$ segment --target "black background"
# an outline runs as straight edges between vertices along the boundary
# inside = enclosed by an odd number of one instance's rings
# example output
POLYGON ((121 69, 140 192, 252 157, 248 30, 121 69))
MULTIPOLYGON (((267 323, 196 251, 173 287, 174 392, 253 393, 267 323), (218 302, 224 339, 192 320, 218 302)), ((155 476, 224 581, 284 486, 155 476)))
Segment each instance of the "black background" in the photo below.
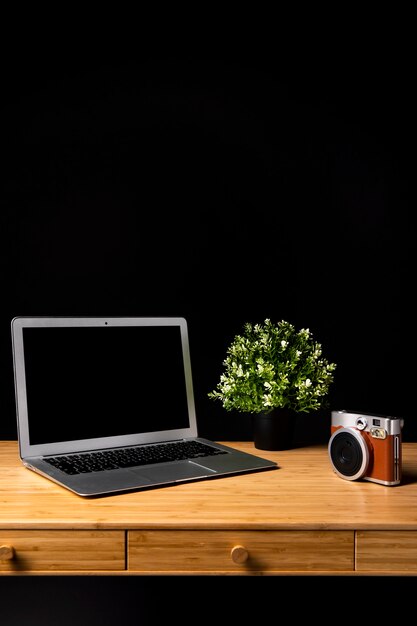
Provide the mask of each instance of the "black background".
MULTIPOLYGON (((37 59, 14 67, 3 104, 3 201, 1 237, 3 303, 1 309, 1 437, 16 438, 9 322, 14 315, 183 315, 189 323, 196 401, 201 434, 215 439, 251 439, 250 418, 228 413, 206 396, 219 379, 226 347, 247 321, 288 319, 299 328, 308 327, 323 347, 324 355, 338 365, 331 391, 331 409, 347 408, 405 417, 404 439, 417 437, 413 403, 413 292, 414 228, 411 211, 414 127, 412 89, 405 59, 342 60, 326 68, 306 57, 302 64, 284 68, 265 59, 149 58, 82 63, 73 60, 37 59)), ((299 437, 309 442, 328 437, 329 410, 300 420, 299 437)))
MULTIPOLYGON (((194 383, 200 434, 217 439, 251 439, 249 416, 227 414, 206 396, 218 380, 227 345, 245 322, 287 319, 299 327, 309 327, 329 358, 338 364, 330 398, 332 407, 372 411, 405 417, 404 440, 417 440, 414 400, 414 206, 415 99, 412 46, 406 32, 370 26, 360 48, 354 31, 337 47, 338 29, 331 43, 321 45, 320 35, 277 43, 278 35, 266 46, 231 46, 232 52, 220 53, 214 38, 204 52, 154 54, 152 49, 116 53, 110 45, 90 55, 80 54, 76 37, 67 49, 12 46, 5 57, 1 111, 2 161, 0 359, 2 376, 0 438, 16 438, 9 320, 15 315, 184 315, 189 321, 194 383)), ((15 587, 8 580, 5 589, 15 601, 21 589, 34 599, 48 583, 57 604, 64 599, 66 580, 37 582, 25 580, 15 587)), ((300 420, 297 436, 306 443, 328 439, 329 412, 300 420)), ((112 580, 70 584, 74 606, 88 607, 87 588, 95 607, 112 580)), ((113 582, 125 610, 130 597, 158 593, 158 585, 148 580, 113 582)), ((230 582, 217 579, 191 586, 196 597, 231 599, 230 582)), ((303 580, 293 584, 312 597, 327 595, 327 581, 303 580)), ((338 579, 348 589, 354 582, 338 579)))

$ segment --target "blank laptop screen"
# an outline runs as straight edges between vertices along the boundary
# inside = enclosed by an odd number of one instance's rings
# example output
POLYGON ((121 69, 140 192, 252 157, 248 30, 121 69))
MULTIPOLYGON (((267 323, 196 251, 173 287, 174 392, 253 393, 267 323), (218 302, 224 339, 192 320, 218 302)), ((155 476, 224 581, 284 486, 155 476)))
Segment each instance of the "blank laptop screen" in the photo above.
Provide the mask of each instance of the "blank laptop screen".
POLYGON ((114 327, 51 327, 23 328, 24 350, 29 426, 29 438, 32 445, 180 429, 189 428, 188 407, 180 328, 176 326, 114 327))

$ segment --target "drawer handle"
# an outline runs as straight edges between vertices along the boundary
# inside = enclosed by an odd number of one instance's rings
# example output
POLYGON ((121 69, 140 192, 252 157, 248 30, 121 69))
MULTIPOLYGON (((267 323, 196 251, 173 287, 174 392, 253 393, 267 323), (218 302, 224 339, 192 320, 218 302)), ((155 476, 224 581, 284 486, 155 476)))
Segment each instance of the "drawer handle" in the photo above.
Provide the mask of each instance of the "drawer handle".
POLYGON ((237 545, 232 548, 231 553, 231 557, 234 563, 238 564, 242 564, 246 562, 249 556, 249 552, 248 551, 244 546, 240 545, 237 545))
POLYGON ((10 560, 14 558, 15 552, 13 546, 8 545, 4 544, 5 545, 0 545, 0 561, 3 560, 10 560))

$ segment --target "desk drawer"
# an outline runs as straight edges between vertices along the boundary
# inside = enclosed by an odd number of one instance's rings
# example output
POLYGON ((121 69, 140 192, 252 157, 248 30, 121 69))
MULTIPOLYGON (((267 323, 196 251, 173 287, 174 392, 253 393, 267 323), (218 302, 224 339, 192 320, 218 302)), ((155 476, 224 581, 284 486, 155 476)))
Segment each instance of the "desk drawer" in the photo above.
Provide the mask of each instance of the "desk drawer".
POLYGON ((64 530, 38 531, 0 531, 0 572, 27 571, 114 570, 125 570, 125 531, 68 531, 64 530))
POLYGON ((357 531, 356 544, 356 569, 359 571, 372 571, 376 572, 389 571, 417 572, 417 531, 357 531))
POLYGON ((354 566, 354 533, 350 531, 204 531, 197 530, 183 531, 160 530, 162 531, 129 531, 128 536, 128 569, 132 571, 151 572, 230 573, 288 571, 352 571, 354 566))

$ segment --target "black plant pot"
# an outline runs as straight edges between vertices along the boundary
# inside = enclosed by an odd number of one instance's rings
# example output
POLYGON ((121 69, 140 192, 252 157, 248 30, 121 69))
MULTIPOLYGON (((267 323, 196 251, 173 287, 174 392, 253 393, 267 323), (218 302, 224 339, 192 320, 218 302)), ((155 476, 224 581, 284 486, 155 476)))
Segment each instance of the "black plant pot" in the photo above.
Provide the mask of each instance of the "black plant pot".
POLYGON ((254 444, 257 449, 268 450, 272 451, 277 450, 286 450, 293 447, 297 412, 284 408, 277 408, 268 413, 260 413, 253 416, 253 434, 254 444))

